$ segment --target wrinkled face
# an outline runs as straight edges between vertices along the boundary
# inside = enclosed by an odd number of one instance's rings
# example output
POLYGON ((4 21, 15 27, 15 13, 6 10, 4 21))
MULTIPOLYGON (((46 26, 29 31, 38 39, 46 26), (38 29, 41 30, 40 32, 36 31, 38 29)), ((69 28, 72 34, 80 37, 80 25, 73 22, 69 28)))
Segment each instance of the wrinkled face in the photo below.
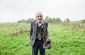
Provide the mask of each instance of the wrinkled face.
POLYGON ((37 12, 39 13, 36 13, 36 19, 39 23, 42 22, 43 18, 43 16, 41 12, 37 12))

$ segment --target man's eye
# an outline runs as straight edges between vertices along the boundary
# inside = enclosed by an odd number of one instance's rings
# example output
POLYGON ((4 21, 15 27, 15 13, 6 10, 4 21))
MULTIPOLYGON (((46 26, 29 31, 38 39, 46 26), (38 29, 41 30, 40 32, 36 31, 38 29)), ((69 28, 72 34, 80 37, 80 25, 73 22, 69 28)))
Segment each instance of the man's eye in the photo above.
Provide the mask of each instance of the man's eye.
POLYGON ((43 17, 41 16, 36 16, 39 17, 43 17))
POLYGON ((37 17, 39 17, 38 15, 37 17))

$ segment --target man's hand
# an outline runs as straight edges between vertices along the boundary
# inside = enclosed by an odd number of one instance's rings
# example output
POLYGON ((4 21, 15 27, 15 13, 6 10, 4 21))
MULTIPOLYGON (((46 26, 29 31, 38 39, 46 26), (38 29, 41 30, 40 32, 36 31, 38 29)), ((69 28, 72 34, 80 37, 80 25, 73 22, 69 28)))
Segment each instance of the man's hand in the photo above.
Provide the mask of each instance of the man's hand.
POLYGON ((50 37, 47 37, 46 41, 50 40, 50 37))

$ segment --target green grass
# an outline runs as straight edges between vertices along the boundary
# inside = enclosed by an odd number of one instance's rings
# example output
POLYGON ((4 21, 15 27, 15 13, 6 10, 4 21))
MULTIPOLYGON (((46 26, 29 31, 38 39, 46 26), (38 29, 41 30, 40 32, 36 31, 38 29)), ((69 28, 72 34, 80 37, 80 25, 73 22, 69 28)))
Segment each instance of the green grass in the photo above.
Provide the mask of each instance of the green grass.
MULTIPOLYGON (((51 49, 47 49, 46 51, 46 55, 85 55, 85 34, 84 32, 76 31, 73 30, 69 28, 64 26, 52 25, 49 24, 48 30, 49 32, 49 36, 52 41, 52 47, 51 49)), ((31 55, 32 50, 31 48, 29 36, 29 32, 24 33, 16 36, 15 35, 13 36, 9 34, 12 33, 12 31, 16 31, 15 32, 19 30, 19 28, 25 29, 28 30, 30 29, 30 25, 29 24, 21 23, 17 23, 13 24, 0 24, 0 55, 31 55)))

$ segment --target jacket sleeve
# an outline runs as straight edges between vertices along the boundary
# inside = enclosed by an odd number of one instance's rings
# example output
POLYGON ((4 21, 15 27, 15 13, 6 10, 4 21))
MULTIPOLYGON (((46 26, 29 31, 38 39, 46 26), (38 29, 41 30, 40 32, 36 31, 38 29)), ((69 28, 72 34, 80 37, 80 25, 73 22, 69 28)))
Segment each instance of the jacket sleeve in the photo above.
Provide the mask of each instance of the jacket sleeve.
POLYGON ((30 39, 33 32, 32 22, 31 21, 30 30, 30 39))
POLYGON ((48 23, 46 23, 46 27, 47 25, 46 30, 46 36, 49 37, 48 28, 48 23))

